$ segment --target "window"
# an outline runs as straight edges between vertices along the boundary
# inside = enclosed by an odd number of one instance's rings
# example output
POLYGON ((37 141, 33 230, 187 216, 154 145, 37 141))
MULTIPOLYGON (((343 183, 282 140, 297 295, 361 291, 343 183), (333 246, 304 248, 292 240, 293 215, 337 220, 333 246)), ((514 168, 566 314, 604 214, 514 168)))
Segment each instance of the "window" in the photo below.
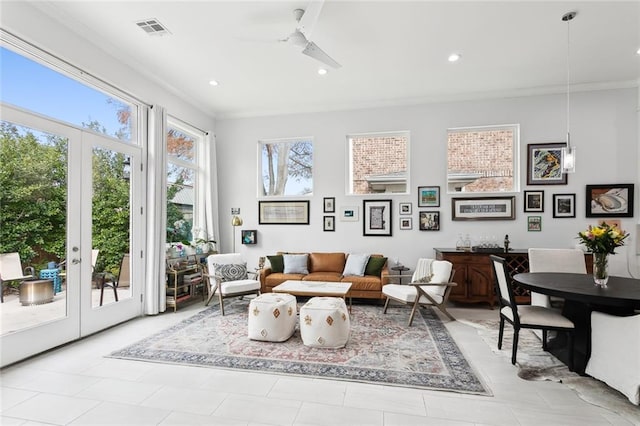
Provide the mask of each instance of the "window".
POLYGON ((473 127, 448 129, 448 159, 447 174, 448 192, 484 193, 501 192, 514 192, 518 190, 517 167, 519 139, 519 125, 500 125, 499 126, 473 127))
POLYGON ((313 194, 313 141, 310 137, 259 141, 259 171, 258 196, 308 196, 313 194))
POLYGON ((349 164, 347 194, 353 195, 383 193, 407 193, 409 172, 408 168, 409 132, 389 132, 387 133, 355 134, 347 136, 349 164))
POLYGON ((194 235, 196 228, 203 225, 197 222, 199 208, 203 205, 201 201, 203 197, 199 191, 198 173, 199 169, 198 155, 202 150, 202 146, 204 142, 204 135, 199 131, 169 116, 168 120, 167 145, 167 226, 166 243, 190 242, 202 235, 194 235))

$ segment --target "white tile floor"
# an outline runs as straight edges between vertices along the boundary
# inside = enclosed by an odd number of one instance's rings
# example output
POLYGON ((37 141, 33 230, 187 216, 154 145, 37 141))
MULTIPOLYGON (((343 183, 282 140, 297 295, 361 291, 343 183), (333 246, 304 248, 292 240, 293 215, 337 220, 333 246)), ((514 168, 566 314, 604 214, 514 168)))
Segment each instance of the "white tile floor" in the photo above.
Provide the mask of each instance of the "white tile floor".
MULTIPOLYGON (((336 381, 112 359, 103 356, 164 328, 202 309, 202 304, 193 304, 178 311, 151 317, 143 317, 10 367, 1 370, 0 423, 6 425, 70 424, 151 425, 386 425, 630 425, 628 421, 611 412, 582 401, 573 390, 559 383, 526 381, 518 378, 515 367, 506 359, 493 354, 474 329, 459 322, 448 322, 447 327, 478 373, 495 395, 491 397, 336 381)), ((497 312, 483 308, 451 308, 453 315, 459 318, 494 318, 497 312)))

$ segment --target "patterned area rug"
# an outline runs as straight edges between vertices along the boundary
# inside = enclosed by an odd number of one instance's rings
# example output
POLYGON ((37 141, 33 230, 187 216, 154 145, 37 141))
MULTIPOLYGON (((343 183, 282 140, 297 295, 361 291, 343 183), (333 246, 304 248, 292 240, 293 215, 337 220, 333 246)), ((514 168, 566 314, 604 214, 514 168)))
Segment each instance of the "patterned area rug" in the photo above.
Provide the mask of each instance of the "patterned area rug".
POLYGON ((247 301, 236 300, 225 305, 225 316, 221 316, 217 306, 210 307, 171 327, 111 354, 110 357, 161 362, 315 377, 427 389, 491 395, 489 389, 480 381, 437 315, 429 309, 421 310, 414 320, 412 327, 407 327, 410 309, 394 308, 383 314, 381 306, 354 305, 351 317, 351 335, 346 347, 341 349, 325 349, 311 348, 303 345, 297 327, 295 334, 284 343, 250 341, 247 336, 247 301))
MULTIPOLYGON (((635 425, 640 425, 640 408, 634 405, 622 394, 596 379, 570 372, 564 364, 549 353, 542 350, 542 344, 540 339, 532 330, 520 330, 517 356, 518 376, 526 380, 546 380, 562 383, 575 391, 579 397, 589 403, 609 410, 618 414, 635 425)), ((475 327, 485 343, 490 346, 493 352, 505 358, 505 362, 510 362, 511 358, 513 330, 509 324, 505 325, 502 350, 497 349, 499 325, 499 320, 459 320, 463 323, 475 327)))

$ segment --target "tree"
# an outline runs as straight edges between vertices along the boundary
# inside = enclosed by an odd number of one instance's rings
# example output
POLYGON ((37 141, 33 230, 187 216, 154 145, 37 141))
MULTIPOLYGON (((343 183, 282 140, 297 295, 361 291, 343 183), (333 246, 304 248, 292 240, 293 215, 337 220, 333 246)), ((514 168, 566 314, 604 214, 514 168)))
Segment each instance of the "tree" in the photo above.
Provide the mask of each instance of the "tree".
MULTIPOLYGON (((298 182, 312 178, 313 154, 313 146, 311 141, 284 141, 280 142, 268 143, 263 144, 263 162, 262 166, 263 170, 263 180, 262 191, 263 195, 300 195, 287 192, 287 183, 291 177, 298 182)), ((302 193, 310 192, 310 188, 305 187, 299 192, 302 193)))

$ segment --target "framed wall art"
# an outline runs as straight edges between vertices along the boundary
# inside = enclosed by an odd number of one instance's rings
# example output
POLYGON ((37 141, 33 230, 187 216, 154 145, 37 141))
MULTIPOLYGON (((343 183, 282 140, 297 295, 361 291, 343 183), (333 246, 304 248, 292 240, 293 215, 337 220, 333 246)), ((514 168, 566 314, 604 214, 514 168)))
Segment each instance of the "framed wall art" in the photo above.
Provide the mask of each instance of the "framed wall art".
POLYGON ((524 212, 544 212, 544 191, 524 191, 524 212))
POLYGON ((257 244, 257 230, 242 230, 241 233, 241 240, 242 244, 253 245, 253 244, 257 244))
POLYGON ((323 212, 326 213, 335 213, 335 198, 333 197, 325 197, 323 200, 323 212))
POLYGON ((575 194, 553 194, 553 218, 575 218, 576 216, 575 206, 576 196, 575 194))
POLYGON ((400 229, 403 230, 411 230, 412 228, 412 218, 410 217, 400 217, 400 229))
POLYGON ((335 231, 335 216, 324 216, 323 219, 323 231, 335 231))
POLYGON ((303 201, 259 201, 259 224, 284 224, 309 225, 309 207, 310 203, 307 199, 303 201))
POLYGON ((341 221, 346 221, 357 222, 359 219, 359 207, 357 206, 343 206, 345 207, 341 207, 340 212, 340 216, 339 216, 341 221))
POLYGON ((478 197, 470 198, 464 197, 452 198, 452 220, 458 221, 471 220, 515 220, 515 196, 506 196, 504 197, 478 197))
POLYGON ((541 231, 541 227, 542 217, 540 216, 529 216, 527 219, 527 231, 530 232, 534 232, 541 231))
POLYGON ((392 200, 363 200, 363 236, 392 236, 392 200))
POLYGON ((586 185, 586 217, 633 217, 634 201, 634 184, 612 184, 608 185, 586 185))
POLYGON ((562 172, 562 149, 567 145, 564 142, 560 143, 528 144, 527 161, 527 185, 567 185, 567 174, 562 172))
POLYGON ((408 202, 402 202, 404 203, 399 203, 399 214, 402 215, 408 215, 412 214, 412 203, 408 202))
POLYGON ((419 214, 419 229, 422 231, 440 231, 440 219, 438 211, 420 211, 419 214))
POLYGON ((440 186, 418 186, 418 207, 440 207, 440 186))

